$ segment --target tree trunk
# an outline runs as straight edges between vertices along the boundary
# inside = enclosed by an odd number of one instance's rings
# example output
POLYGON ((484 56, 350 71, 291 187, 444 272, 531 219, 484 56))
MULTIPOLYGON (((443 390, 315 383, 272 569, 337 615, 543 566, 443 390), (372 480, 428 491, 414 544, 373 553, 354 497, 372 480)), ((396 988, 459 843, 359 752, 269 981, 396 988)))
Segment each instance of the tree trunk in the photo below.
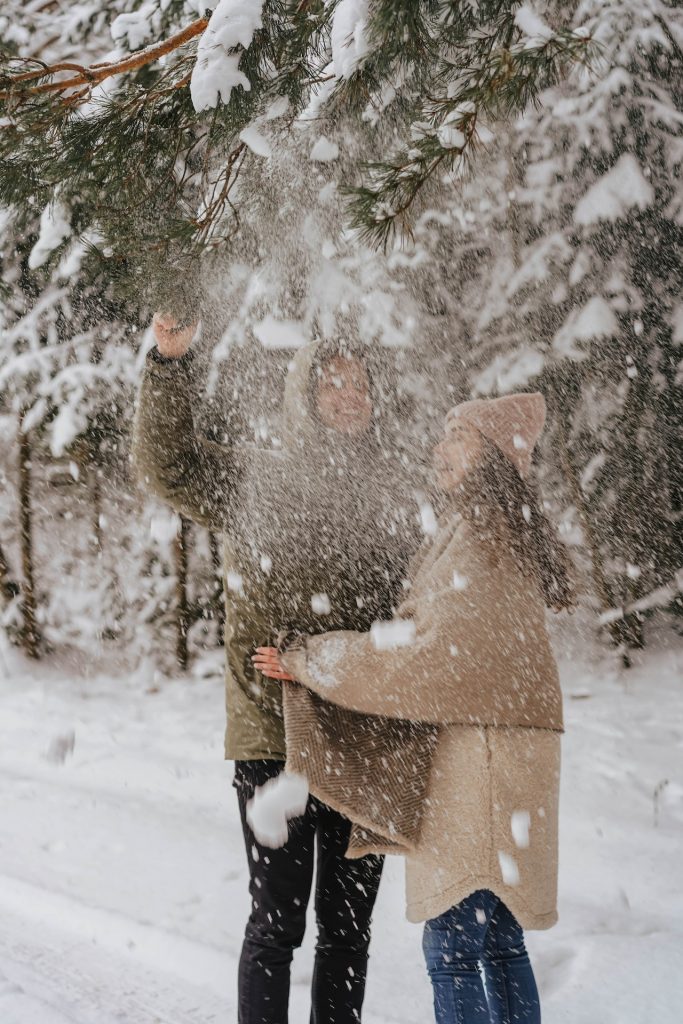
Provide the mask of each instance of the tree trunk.
POLYGON ((187 550, 189 538, 189 522, 181 515, 178 532, 174 544, 176 575, 176 658, 178 665, 183 672, 188 668, 188 646, 187 642, 188 624, 187 566, 187 550))
POLYGON ((505 185, 508 197, 507 226, 511 249, 511 256, 514 268, 519 269, 521 262, 521 254, 523 242, 522 233, 523 226, 518 198, 519 190, 523 182, 524 177, 520 154, 515 151, 515 147, 508 140, 507 147, 507 157, 508 161, 505 185))
POLYGON ((92 522, 94 543, 97 550, 101 552, 102 544, 102 512, 101 489, 99 470, 97 466, 92 466, 90 473, 93 520, 92 522))
POLYGON ((32 531, 31 474, 31 446, 28 432, 23 431, 23 417, 19 425, 19 501, 21 557, 23 579, 22 596, 22 614, 23 618, 22 641, 25 652, 31 658, 39 658, 39 643, 40 639, 37 626, 32 531))
POLYGON ((15 597, 18 592, 17 584, 11 576, 8 564, 2 548, 0 545, 0 595, 4 602, 9 602, 15 597))
MULTIPOLYGON (((643 352, 637 363, 637 376, 630 383, 617 451, 620 455, 620 463, 625 467, 624 482, 620 497, 626 508, 631 510, 629 528, 617 546, 623 560, 641 566, 647 563, 649 554, 654 551, 655 564, 665 564, 663 542, 670 534, 671 526, 669 521, 663 521, 659 480, 647 480, 645 474, 645 458, 640 446, 639 437, 645 415, 654 405, 657 396, 652 394, 650 373, 647 367, 647 353, 643 352)), ((645 646, 644 619, 637 611, 625 614, 621 621, 623 642, 631 649, 640 649, 645 646)), ((622 607, 626 607, 662 583, 662 578, 648 578, 642 575, 633 580, 626 576, 622 584, 622 607)), ((638 341, 634 335, 633 351, 638 341)))
MULTIPOLYGON (((560 393, 554 388, 554 405, 557 412, 556 420, 561 464, 579 515, 590 553, 591 571, 595 592, 598 598, 602 612, 608 612, 613 606, 613 601, 603 564, 602 556, 585 500, 579 476, 569 451, 568 430, 560 393)), ((624 667, 630 667, 630 660, 628 646, 624 641, 623 630, 619 621, 607 625, 614 647, 621 648, 624 667)))

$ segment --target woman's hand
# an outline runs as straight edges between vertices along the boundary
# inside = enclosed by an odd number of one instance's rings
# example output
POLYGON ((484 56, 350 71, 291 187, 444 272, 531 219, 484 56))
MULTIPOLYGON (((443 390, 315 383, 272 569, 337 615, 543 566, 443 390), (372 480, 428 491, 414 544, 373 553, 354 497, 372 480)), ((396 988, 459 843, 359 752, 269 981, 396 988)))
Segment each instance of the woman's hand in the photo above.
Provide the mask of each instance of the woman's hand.
POLYGON ((186 326, 181 326, 172 314, 157 312, 153 316, 152 326, 153 332, 158 349, 161 355, 167 358, 180 358, 187 352, 193 340, 199 323, 196 322, 186 326))
POLYGON ((258 647, 251 660, 255 668, 268 678, 284 681, 295 681, 295 678, 286 672, 280 661, 280 655, 276 647, 258 647))

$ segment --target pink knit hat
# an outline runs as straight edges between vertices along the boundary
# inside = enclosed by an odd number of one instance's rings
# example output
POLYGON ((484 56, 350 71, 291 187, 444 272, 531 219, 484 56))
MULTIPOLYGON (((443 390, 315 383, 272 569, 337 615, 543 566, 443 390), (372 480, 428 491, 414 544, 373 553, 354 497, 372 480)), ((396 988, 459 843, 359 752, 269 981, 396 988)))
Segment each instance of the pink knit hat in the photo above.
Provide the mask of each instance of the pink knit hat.
POLYGON ((459 424, 465 424, 475 428, 485 437, 497 446, 512 462, 523 478, 529 474, 533 449, 543 429, 546 416, 546 404, 543 395, 538 393, 516 393, 493 399, 478 399, 464 402, 451 409, 447 415, 445 428, 447 434, 459 424))

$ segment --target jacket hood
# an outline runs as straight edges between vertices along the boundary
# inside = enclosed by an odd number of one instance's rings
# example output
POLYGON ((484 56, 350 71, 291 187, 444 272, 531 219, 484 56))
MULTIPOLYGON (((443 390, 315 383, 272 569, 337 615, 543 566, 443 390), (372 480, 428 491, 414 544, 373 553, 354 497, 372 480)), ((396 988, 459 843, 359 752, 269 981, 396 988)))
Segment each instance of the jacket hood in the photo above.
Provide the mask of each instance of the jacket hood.
POLYGON ((320 343, 315 341, 298 349, 289 367, 285 382, 283 405, 282 438, 284 446, 288 449, 295 448, 299 443, 308 448, 307 442, 319 437, 320 433, 334 434, 318 420, 313 407, 311 389, 311 376, 320 348, 320 343))
POLYGON ((317 452, 339 455, 346 451, 351 453, 370 448, 381 448, 381 435, 386 427, 386 415, 391 403, 390 397, 391 383, 384 379, 390 371, 369 348, 357 345, 349 345, 334 339, 317 341, 304 346, 297 351, 289 367, 285 383, 282 414, 282 441, 285 449, 291 451, 302 449, 309 454, 317 452), (368 374, 373 412, 370 429, 359 437, 351 438, 323 424, 315 408, 315 370, 324 366, 330 360, 339 356, 358 359, 365 367, 368 374))

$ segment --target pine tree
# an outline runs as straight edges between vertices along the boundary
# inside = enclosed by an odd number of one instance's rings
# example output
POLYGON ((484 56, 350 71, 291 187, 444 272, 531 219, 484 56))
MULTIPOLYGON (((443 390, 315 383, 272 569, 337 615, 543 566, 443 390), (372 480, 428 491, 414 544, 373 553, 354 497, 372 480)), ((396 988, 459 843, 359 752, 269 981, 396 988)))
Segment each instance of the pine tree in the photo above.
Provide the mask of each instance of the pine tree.
MULTIPOLYGON (((586 0, 578 6, 575 23, 588 26, 602 47, 601 73, 544 96, 541 110, 527 117, 517 138, 515 159, 522 172, 514 197, 524 234, 518 253, 504 252, 490 270, 490 282, 505 298, 505 306, 487 324, 480 340, 480 389, 499 391, 523 383, 541 388, 553 399, 548 451, 562 461, 565 492, 574 505, 591 558, 595 587, 602 609, 628 607, 672 579, 683 563, 681 504, 683 414, 679 344, 683 274, 679 257, 683 240, 680 213, 683 106, 683 13, 674 5, 657 2, 586 0)), ((639 615, 607 616, 618 639, 630 647, 643 642, 639 615)))
MULTIPOLYGON (((39 208, 58 200, 77 234, 103 238, 99 245, 92 241, 92 272, 118 280, 139 294, 150 274, 157 297, 172 265, 180 270, 170 292, 175 293, 201 252, 232 239, 240 229, 239 179, 265 152, 260 128, 277 120, 283 145, 290 129, 305 109, 350 110, 359 124, 363 119, 390 122, 402 140, 373 154, 361 183, 348 180, 351 223, 375 244, 387 243, 395 232, 409 232, 413 213, 444 172, 463 174, 476 147, 498 122, 522 110, 575 61, 588 59, 591 39, 584 32, 548 29, 526 6, 493 0, 480 3, 406 0, 308 0, 296 4, 279 0, 220 0, 208 21, 193 0, 147 0, 135 8, 125 0, 109 0, 81 24, 65 2, 50 11, 61 39, 91 41, 102 32, 103 17, 109 18, 117 50, 94 62, 71 45, 55 58, 53 41, 45 54, 15 30, 9 36, 0 89, 5 124, 0 138, 0 200, 15 207, 31 202, 39 208)), ((32 29, 38 6, 16 11, 20 28, 32 29)))
MULTIPOLYGON (((201 304, 203 335, 196 352, 203 401, 197 404, 199 427, 220 442, 240 435, 264 445, 279 443, 281 387, 291 348, 306 338, 347 333, 392 352, 405 444, 428 444, 446 406, 469 395, 540 386, 551 404, 542 483, 580 557, 601 611, 626 608, 610 617, 617 642, 640 643, 640 621, 629 610, 652 591, 674 604, 677 585, 666 588, 683 561, 680 263, 672 257, 680 240, 681 16, 673 3, 581 0, 565 27, 566 9, 543 4, 544 23, 528 5, 495 3, 318 2, 249 4, 262 23, 218 55, 217 79, 201 50, 209 19, 200 3, 114 0, 92 6, 9 2, 4 8, 0 187, 4 305, 1 415, 26 417, 36 464, 35 491, 65 532, 46 574, 43 523, 38 515, 36 566, 37 621, 50 643, 86 641, 90 624, 64 615, 64 597, 80 564, 97 567, 103 589, 84 579, 80 588, 107 631, 136 658, 159 657, 189 633, 190 649, 221 598, 208 536, 192 529, 186 587, 178 598, 178 522, 132 494, 125 479, 126 432, 138 370, 139 326, 160 305, 190 318, 201 304), (96 538, 101 515, 109 521, 99 540, 81 553, 78 524, 96 538), (558 81, 571 62, 593 61, 595 71, 558 81), (70 93, 58 81, 92 75, 70 93), (119 486, 114 506, 107 484, 119 486)), ((2 544, 13 570, 20 567, 18 525, 2 520, 2 544)), ((214 11, 213 29, 238 0, 223 0, 214 11)), ((2 464, 12 490, 16 462, 2 464)))

